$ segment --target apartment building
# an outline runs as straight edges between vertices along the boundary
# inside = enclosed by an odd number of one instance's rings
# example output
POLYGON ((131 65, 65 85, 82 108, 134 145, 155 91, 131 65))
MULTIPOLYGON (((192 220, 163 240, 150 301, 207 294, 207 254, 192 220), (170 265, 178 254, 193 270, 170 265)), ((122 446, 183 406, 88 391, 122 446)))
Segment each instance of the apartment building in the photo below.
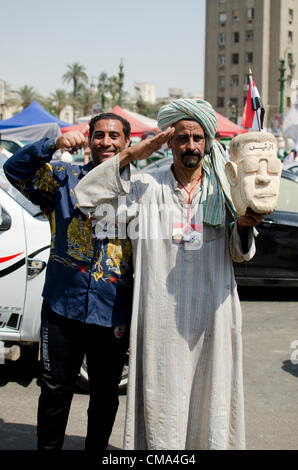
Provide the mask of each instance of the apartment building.
POLYGON ((253 73, 253 78, 261 95, 266 112, 265 119, 265 127, 273 129, 278 127, 280 107, 280 61, 284 59, 285 69, 284 73, 285 79, 284 109, 285 113, 289 110, 295 96, 295 90, 298 80, 298 0, 206 0, 205 81, 204 98, 211 103, 218 112, 230 119, 234 117, 240 123, 248 89, 248 80, 249 68, 253 73))

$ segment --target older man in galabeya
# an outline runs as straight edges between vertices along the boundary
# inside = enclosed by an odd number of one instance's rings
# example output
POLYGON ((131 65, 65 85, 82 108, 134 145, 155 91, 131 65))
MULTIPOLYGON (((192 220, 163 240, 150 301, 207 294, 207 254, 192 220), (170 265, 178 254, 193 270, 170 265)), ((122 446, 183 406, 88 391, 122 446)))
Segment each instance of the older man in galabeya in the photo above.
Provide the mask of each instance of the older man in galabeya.
MULTIPOLYGON (((100 214, 96 214, 96 207, 103 202, 111 201, 114 205, 117 196, 125 196, 127 230, 131 237, 134 260, 134 294, 130 344, 130 364, 124 444, 124 449, 245 449, 242 359, 241 310, 231 261, 248 261, 255 253, 254 232, 253 227, 261 221, 262 215, 250 212, 237 219, 224 169, 227 158, 222 148, 214 139, 217 123, 216 115, 210 104, 202 100, 179 99, 161 108, 158 117, 159 126, 163 132, 154 137, 125 150, 93 170, 80 181, 75 191, 81 209, 84 213, 96 216, 99 227, 102 223, 100 214), (173 154, 173 165, 150 173, 142 172, 131 176, 128 164, 133 160, 146 158, 166 141, 173 154)), ((122 210, 124 198, 120 197, 122 210)))

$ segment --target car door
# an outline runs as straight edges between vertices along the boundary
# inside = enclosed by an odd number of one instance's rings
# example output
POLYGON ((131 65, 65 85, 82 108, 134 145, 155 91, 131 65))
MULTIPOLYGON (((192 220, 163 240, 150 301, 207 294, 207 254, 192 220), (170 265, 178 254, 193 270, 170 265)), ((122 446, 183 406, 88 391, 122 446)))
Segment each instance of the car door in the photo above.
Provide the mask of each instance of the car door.
POLYGON ((1 188, 2 179, 0 173, 0 293, 0 337, 4 331, 9 332, 11 327, 13 332, 19 328, 24 306, 26 283, 26 249, 24 228, 23 215, 23 210, 21 206, 1 188))
POLYGON ((7 159, 0 153, 0 269, 0 314, 2 310, 2 331, 0 327, 0 339, 13 339, 34 342, 39 340, 40 315, 42 300, 42 292, 45 276, 45 268, 48 260, 50 247, 50 228, 48 220, 44 217, 38 205, 34 205, 9 183, 3 171, 3 164, 7 159))

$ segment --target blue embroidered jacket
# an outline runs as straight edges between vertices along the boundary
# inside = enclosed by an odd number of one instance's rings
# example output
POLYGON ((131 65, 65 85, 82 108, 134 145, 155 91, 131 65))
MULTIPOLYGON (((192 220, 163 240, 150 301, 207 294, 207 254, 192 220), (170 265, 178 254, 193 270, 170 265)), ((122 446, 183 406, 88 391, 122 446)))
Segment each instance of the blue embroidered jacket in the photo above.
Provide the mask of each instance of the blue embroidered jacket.
POLYGON ((109 239, 99 240, 94 237, 91 220, 81 213, 73 190, 80 179, 92 169, 92 161, 83 166, 58 161, 50 162, 55 149, 54 139, 45 138, 35 143, 25 146, 16 152, 4 165, 4 170, 9 181, 29 199, 40 207, 49 220, 51 228, 51 249, 43 292, 43 296, 50 304, 53 310, 61 315, 88 323, 106 326, 114 326, 129 322, 132 308, 132 287, 133 281, 131 247, 129 239, 109 239))

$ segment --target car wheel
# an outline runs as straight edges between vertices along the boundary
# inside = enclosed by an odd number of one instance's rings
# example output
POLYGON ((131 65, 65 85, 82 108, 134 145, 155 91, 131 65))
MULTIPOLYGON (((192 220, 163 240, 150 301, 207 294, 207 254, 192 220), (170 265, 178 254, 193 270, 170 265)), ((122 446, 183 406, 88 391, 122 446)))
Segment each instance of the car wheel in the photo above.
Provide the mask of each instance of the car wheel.
MULTIPOLYGON (((84 358, 78 379, 77 383, 80 388, 87 392, 89 392, 89 382, 87 368, 86 360, 86 356, 84 356, 84 358)), ((128 375, 128 352, 127 352, 124 366, 122 372, 121 379, 119 385, 119 392, 124 393, 126 390, 128 375)))

